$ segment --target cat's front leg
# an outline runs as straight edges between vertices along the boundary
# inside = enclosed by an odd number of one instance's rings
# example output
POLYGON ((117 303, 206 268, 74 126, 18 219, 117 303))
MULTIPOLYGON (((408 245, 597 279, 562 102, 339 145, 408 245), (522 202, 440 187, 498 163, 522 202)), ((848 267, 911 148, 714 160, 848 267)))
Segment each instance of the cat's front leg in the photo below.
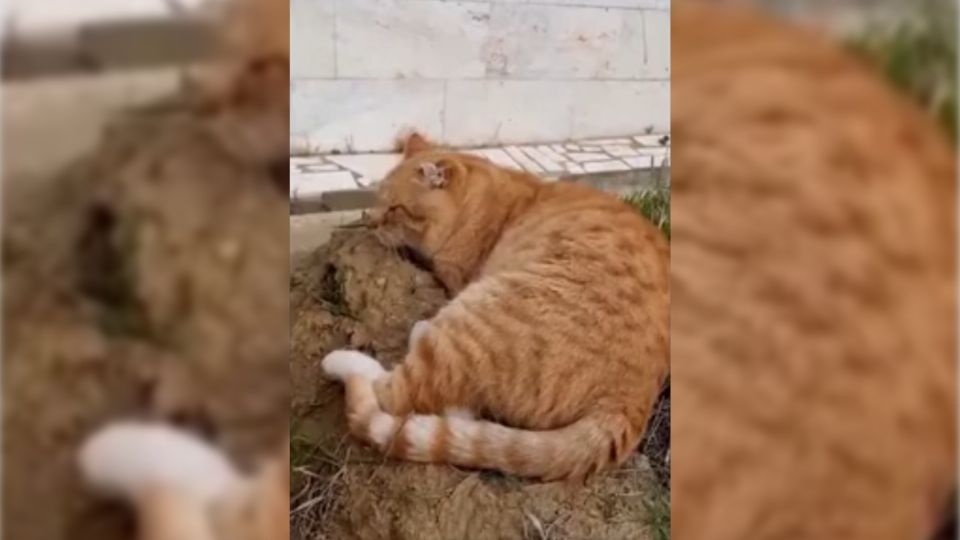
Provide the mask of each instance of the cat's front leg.
POLYGON ((465 273, 459 266, 441 261, 434 261, 434 274, 444 287, 448 298, 454 298, 465 286, 467 281, 467 277, 465 273))
POLYGON ((408 351, 412 350, 420 339, 422 337, 426 334, 429 328, 429 320, 419 320, 412 327, 408 340, 408 351))
POLYGON ((139 533, 138 540, 215 540, 216 536, 211 518, 206 506, 199 504, 187 495, 168 489, 158 487, 147 491, 136 501, 138 526, 139 533))

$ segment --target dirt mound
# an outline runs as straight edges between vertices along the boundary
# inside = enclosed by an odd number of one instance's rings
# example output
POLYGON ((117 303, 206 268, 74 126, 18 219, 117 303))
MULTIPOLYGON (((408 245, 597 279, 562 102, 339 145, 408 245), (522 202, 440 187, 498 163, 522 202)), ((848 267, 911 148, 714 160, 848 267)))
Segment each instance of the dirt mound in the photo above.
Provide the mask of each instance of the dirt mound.
POLYGON ((39 190, 22 190, 5 200, 7 216, 3 238, 4 302, 3 379, 4 408, 3 507, 5 537, 23 540, 112 539, 131 538, 128 513, 90 495, 79 483, 73 460, 77 444, 92 430, 119 416, 163 418, 203 432, 245 464, 283 437, 288 417, 288 250, 282 239, 288 235, 286 128, 287 108, 232 104, 226 109, 180 97, 119 119, 106 134, 97 151, 39 190))
POLYGON ((291 278, 292 465, 293 469, 292 539, 345 538, 408 540, 493 539, 499 540, 537 538, 566 539, 620 539, 661 538, 666 533, 664 495, 645 457, 639 453, 625 467, 590 481, 586 486, 526 482, 493 473, 465 471, 450 467, 408 464, 382 458, 374 451, 358 445, 346 436, 341 387, 322 378, 319 362, 329 350, 346 347, 367 351, 389 366, 402 360, 409 330, 417 320, 430 317, 446 300, 443 291, 431 275, 379 244, 369 232, 361 229, 336 232, 330 242, 299 263, 291 278))

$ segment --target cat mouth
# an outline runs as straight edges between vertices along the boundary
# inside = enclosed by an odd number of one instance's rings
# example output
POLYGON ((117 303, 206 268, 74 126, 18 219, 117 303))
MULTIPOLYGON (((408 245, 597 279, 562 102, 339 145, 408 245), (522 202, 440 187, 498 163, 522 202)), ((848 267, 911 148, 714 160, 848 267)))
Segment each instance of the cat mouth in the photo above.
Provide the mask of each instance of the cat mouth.
POLYGON ((404 260, 412 264, 419 269, 428 272, 432 273, 434 269, 432 260, 427 256, 418 250, 408 245, 403 245, 398 250, 400 257, 404 260))
POLYGON ((372 231, 374 235, 381 244, 396 251, 400 258, 412 264, 419 269, 428 272, 433 272, 434 266, 431 258, 418 249, 407 244, 395 234, 391 234, 382 227, 372 224, 365 215, 361 220, 350 224, 350 228, 365 228, 372 231))

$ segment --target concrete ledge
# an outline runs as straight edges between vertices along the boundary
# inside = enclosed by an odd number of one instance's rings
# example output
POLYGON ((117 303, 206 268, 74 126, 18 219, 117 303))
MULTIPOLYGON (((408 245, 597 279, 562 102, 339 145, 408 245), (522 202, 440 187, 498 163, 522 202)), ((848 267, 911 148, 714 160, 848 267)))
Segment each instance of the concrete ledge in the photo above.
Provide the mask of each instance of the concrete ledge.
MULTIPOLYGON (((655 169, 643 169, 606 173, 593 173, 578 175, 569 175, 558 178, 557 180, 584 183, 605 191, 622 195, 627 195, 634 192, 662 187, 669 187, 670 167, 655 169)), ((374 206, 376 202, 376 191, 372 189, 327 191, 314 199, 306 200, 292 200, 290 204, 290 216, 300 216, 322 214, 337 214, 345 212, 359 212, 374 206)))
POLYGON ((304 200, 290 200, 290 215, 298 215, 320 213, 362 210, 374 206, 376 199, 376 191, 372 189, 357 189, 353 190, 341 190, 325 192, 313 198, 304 200))
POLYGON ((117 70, 151 68, 199 62, 210 59, 215 51, 215 37, 210 22, 199 18, 182 17, 163 19, 132 19, 119 22, 87 24, 74 30, 40 35, 8 37, 2 45, 2 76, 4 80, 16 80, 60 75, 101 73, 117 70))
MULTIPOLYGON (((549 180, 585 182, 604 190, 623 194, 653 187, 669 185, 669 134, 650 134, 550 143, 537 143, 480 148, 466 148, 459 151, 483 157, 500 166, 527 171, 549 180)), ((362 209, 374 205, 374 187, 402 158, 396 153, 367 154, 332 154, 290 157, 290 195, 292 215, 362 209)))
POLYGON ((9 188, 11 180, 45 179, 68 165, 71 161, 96 148, 104 128, 125 109, 143 106, 176 92, 181 85, 182 71, 179 67, 149 70, 125 70, 96 75, 77 75, 4 82, 2 96, 3 136, 2 140, 4 181, 9 188))
MULTIPOLYGON (((330 193, 325 200, 312 206, 306 203, 291 202, 290 233, 290 255, 291 267, 297 266, 309 253, 327 242, 337 228, 348 226, 363 218, 363 209, 371 207, 375 201, 370 190, 357 190, 353 192, 344 192, 330 193)), ((669 186, 669 168, 653 170, 638 170, 629 172, 576 175, 565 177, 558 181, 583 182, 604 190, 624 195, 641 190, 664 186, 669 186)))
POLYGON ((290 246, 291 266, 296 265, 302 257, 327 242, 332 234, 336 229, 361 219, 363 212, 355 211, 333 212, 296 216, 290 218, 290 246))
POLYGON ((585 183, 602 190, 620 195, 626 195, 639 191, 670 186, 670 166, 665 166, 657 169, 635 169, 627 171, 563 176, 559 180, 585 183))

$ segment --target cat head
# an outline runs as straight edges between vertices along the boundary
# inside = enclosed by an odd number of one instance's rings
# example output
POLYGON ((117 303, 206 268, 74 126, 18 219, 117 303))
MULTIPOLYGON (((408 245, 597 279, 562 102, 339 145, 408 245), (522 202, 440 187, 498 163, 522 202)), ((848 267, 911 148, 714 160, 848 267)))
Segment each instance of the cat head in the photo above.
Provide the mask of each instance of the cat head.
POLYGON ((385 244, 392 247, 409 247, 428 257, 435 255, 462 221, 461 212, 468 196, 481 196, 483 179, 474 174, 468 156, 448 151, 434 145, 416 132, 402 139, 403 159, 385 178, 379 185, 377 205, 368 215, 369 223, 375 227, 378 238, 385 244), (468 176, 473 188, 467 190, 468 176))

